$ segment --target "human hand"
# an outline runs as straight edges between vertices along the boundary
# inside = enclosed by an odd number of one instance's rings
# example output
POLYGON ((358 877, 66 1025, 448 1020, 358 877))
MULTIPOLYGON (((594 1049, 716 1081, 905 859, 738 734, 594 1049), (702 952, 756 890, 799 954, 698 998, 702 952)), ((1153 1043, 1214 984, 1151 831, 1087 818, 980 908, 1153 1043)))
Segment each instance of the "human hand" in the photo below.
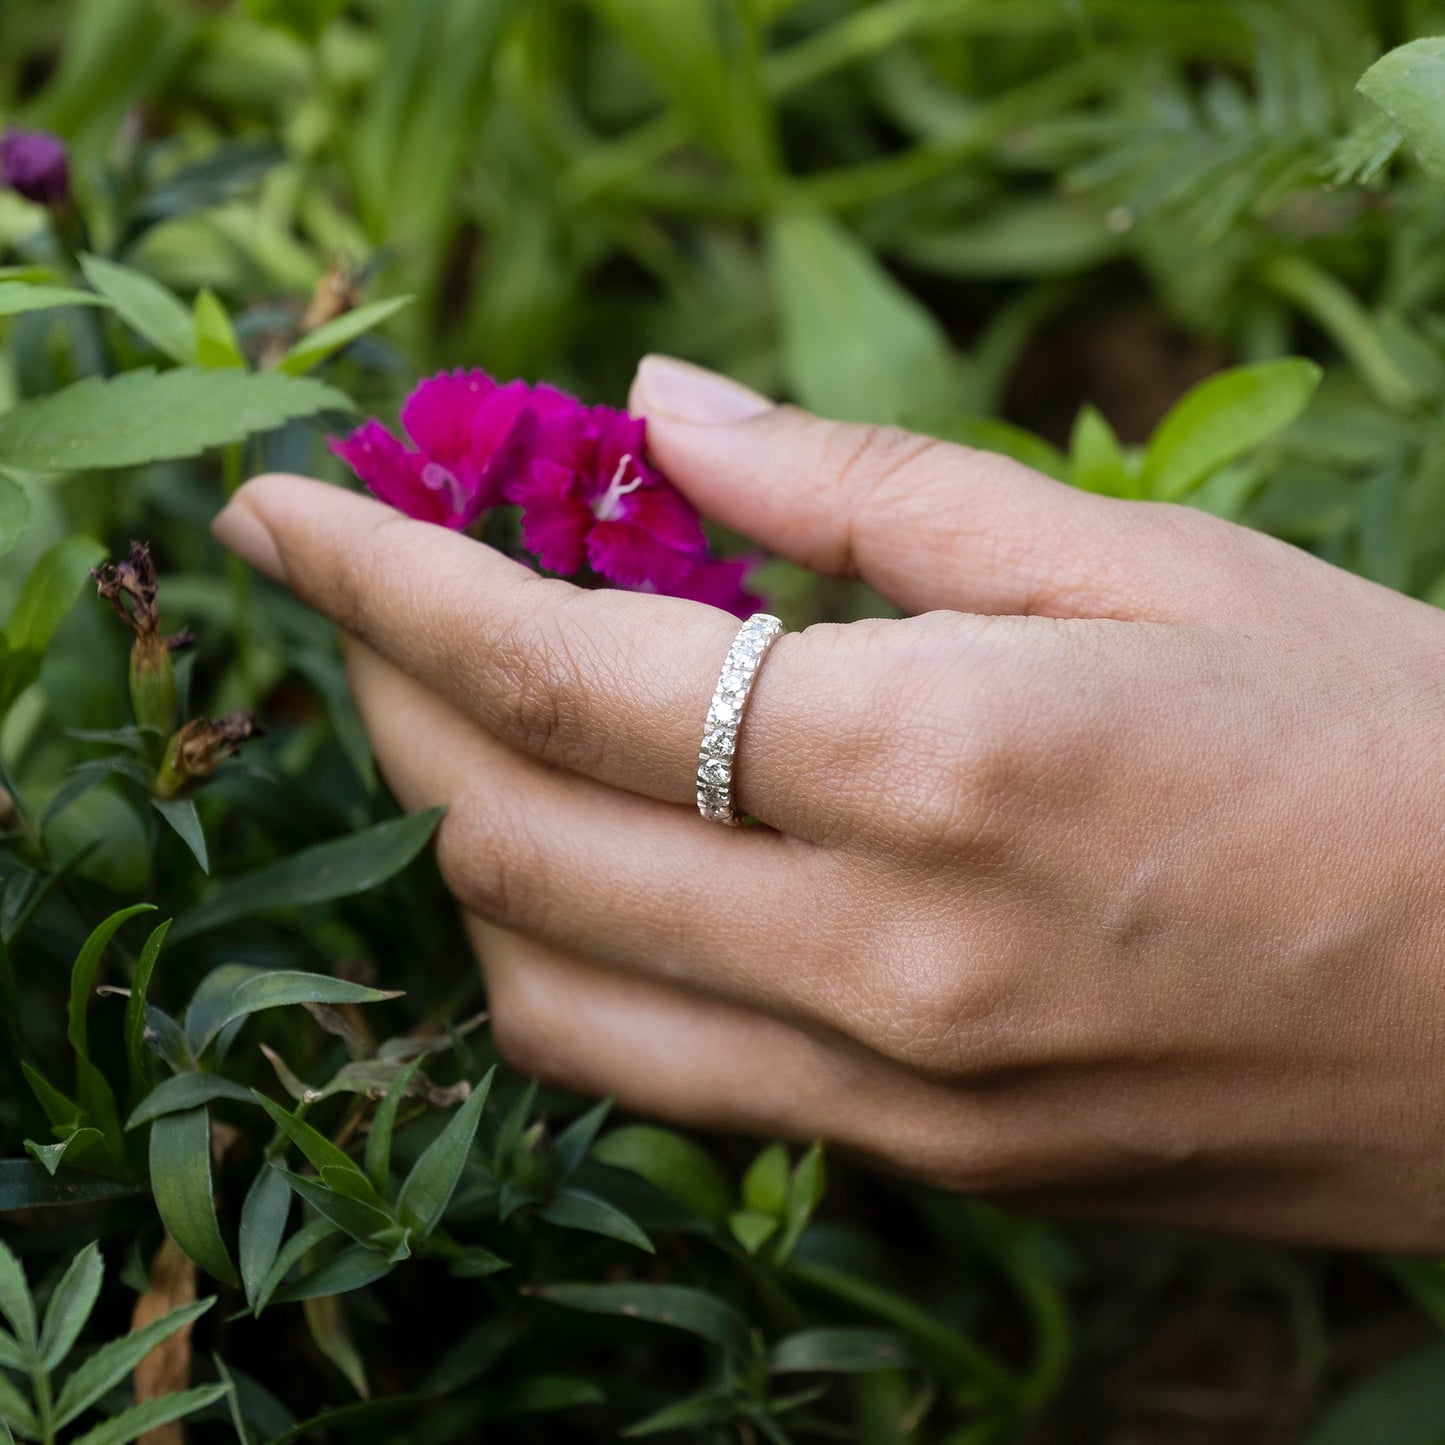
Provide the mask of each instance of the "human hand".
POLYGON ((1182 507, 1110 500, 1069 489, 1006 459, 895 431, 823 422, 678 363, 646 361, 632 391, 660 467, 703 512, 820 572, 858 574, 915 617, 809 628, 780 639, 759 671, 734 765, 739 803, 770 828, 727 830, 697 816, 693 781, 702 720, 737 620, 697 603, 545 580, 480 544, 322 483, 274 475, 249 482, 215 524, 218 538, 346 630, 352 685, 382 768, 404 807, 449 806, 436 845, 485 967, 498 1047, 523 1071, 687 1123, 827 1141, 933 1183, 1044 1207, 1314 1243, 1424 1251, 1445 1249, 1445 878, 1440 856, 1445 803, 1445 616, 1263 536, 1182 507))

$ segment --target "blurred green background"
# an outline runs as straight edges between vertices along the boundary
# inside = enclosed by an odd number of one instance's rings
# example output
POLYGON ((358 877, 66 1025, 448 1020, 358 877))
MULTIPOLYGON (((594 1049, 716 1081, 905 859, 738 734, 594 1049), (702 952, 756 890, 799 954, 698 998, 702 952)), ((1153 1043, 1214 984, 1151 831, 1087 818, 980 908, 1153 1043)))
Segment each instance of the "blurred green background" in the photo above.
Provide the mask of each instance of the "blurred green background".
MULTIPOLYGON (((1172 495, 1284 537, 1395 588, 1445 601, 1445 192, 1437 137, 1356 92, 1359 76, 1392 47, 1445 30, 1445 7, 1417 0, 26 0, 2 0, 0 119, 53 130, 68 141, 85 244, 190 296, 207 287, 223 302, 249 361, 264 368, 315 318, 379 297, 416 298, 329 363, 328 378, 387 420, 418 375, 456 364, 552 382, 618 405, 640 354, 668 350, 835 417, 904 424, 1008 451, 1074 484, 1128 496, 1172 495), (1148 442, 1178 400, 1215 371, 1292 356, 1324 368, 1318 395, 1184 476, 1152 466, 1148 442)), ((1434 1265, 1285 1252, 1142 1231, 1043 1225, 838 1167, 796 1265, 725 1254, 701 1264, 684 1228, 647 1276, 753 1293, 764 1316, 801 1289, 810 1320, 897 1328, 933 1371, 860 1373, 810 1414, 768 1407, 675 1431, 669 1438, 1203 1445, 1438 1445, 1445 1440, 1445 1277, 1434 1265), (1006 1390, 969 1354, 975 1343, 1019 1375, 1006 1390)), ((203 631, 197 686, 208 711, 254 705, 274 733, 263 760, 293 788, 285 798, 219 786, 200 809, 221 874, 238 872, 383 815, 326 631, 226 573, 203 526, 243 466, 286 464, 340 477, 313 428, 294 425, 222 456, 29 485, 36 526, 0 567, 7 600, 43 546, 82 530, 117 550, 133 535, 154 540, 174 614, 203 631)), ((430 1389, 403 1427, 363 1413, 317 1425, 314 1439, 600 1439, 698 1384, 697 1346, 656 1332, 621 1341, 488 1282, 486 1298, 447 1285, 448 1321, 409 1266, 326 1316, 292 1308, 212 1342, 301 1416, 343 1405, 350 1340, 380 1396, 430 1389), (609 1404, 557 1392, 558 1415, 519 1423, 498 1405, 487 1350, 617 1387, 609 1404), (507 1319, 507 1345, 467 1333, 475 1317, 507 1319), (426 1373, 460 1339, 473 1362, 426 1373)), ((409 991, 407 1022, 461 1013, 478 985, 432 879, 411 880, 298 926, 241 933, 236 957, 370 976, 409 991)), ((37 1048, 64 1046, 45 1008, 84 933, 111 908, 144 896, 178 912, 206 886, 184 855, 104 790, 59 821, 48 859, 90 840, 103 846, 78 866, 74 919, 53 921, 19 969, 37 1048)), ((82 603, 0 736, 22 798, 48 796, 75 760, 63 728, 115 728, 124 699, 123 642, 102 609, 82 603)), ((133 335, 102 335, 74 310, 1 319, 0 408, 157 358, 133 335)), ((103 1236, 116 1279, 105 1319, 119 1328, 159 1233, 152 1214, 131 1207, 0 1216, 46 1289, 81 1239, 103 1236)), ((764 579, 792 624, 880 610, 878 598, 774 564, 764 579)), ((68 263, 33 205, 0 191, 0 264, 68 263)), ((530 1279, 558 1277, 557 1247, 525 1221, 507 1247, 530 1279)), ((627 1277, 636 1263, 619 1252, 570 1262, 589 1278, 627 1277)), ((172 971, 193 984, 219 956, 189 944, 172 971)), ((744 1396, 754 1386, 709 1358, 705 1374, 744 1396)), ((734 1174, 754 1146, 707 1141, 734 1174)), ((220 1179, 222 1217, 233 1223, 243 1189, 220 1179)), ((222 1440, 231 1427, 218 1409, 195 1434, 222 1440)), ((326 1044, 286 1037, 318 1070, 326 1044)))

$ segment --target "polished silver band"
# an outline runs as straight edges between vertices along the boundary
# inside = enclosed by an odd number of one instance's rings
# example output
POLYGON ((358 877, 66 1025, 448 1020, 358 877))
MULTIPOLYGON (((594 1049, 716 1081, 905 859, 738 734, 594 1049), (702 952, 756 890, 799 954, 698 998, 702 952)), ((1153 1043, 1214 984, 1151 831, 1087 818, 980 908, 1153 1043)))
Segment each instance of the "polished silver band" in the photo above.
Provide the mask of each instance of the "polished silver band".
POLYGON ((733 801, 733 764, 738 734, 746 704, 763 657, 784 629, 778 618, 762 613, 751 616, 737 633, 722 666, 719 680, 706 716, 697 772, 697 804, 702 817, 731 826, 739 825, 742 818, 733 801))

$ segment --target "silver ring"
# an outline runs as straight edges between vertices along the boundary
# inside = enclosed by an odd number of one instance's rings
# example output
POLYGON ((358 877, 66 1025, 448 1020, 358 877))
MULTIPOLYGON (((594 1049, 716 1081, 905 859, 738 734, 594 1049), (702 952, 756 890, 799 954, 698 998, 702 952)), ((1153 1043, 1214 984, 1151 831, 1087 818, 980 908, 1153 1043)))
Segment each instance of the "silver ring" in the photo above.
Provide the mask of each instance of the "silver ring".
POLYGON ((730 826, 738 826, 743 819, 733 800, 733 763, 738 733, 755 677, 764 656, 783 631, 783 623, 774 616, 759 613, 750 617, 738 631, 726 656, 705 722, 697 772, 697 805, 704 818, 730 826))

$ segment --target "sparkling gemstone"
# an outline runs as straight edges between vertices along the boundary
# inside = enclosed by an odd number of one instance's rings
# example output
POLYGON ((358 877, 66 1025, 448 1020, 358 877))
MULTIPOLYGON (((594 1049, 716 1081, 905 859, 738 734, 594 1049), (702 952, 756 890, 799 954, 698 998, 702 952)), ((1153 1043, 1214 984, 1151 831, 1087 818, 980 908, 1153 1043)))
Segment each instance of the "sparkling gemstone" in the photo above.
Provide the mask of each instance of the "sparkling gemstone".
POLYGON ((725 786, 729 780, 731 770, 729 760, 722 758, 709 758, 701 764, 699 771, 700 776, 707 782, 725 786))

